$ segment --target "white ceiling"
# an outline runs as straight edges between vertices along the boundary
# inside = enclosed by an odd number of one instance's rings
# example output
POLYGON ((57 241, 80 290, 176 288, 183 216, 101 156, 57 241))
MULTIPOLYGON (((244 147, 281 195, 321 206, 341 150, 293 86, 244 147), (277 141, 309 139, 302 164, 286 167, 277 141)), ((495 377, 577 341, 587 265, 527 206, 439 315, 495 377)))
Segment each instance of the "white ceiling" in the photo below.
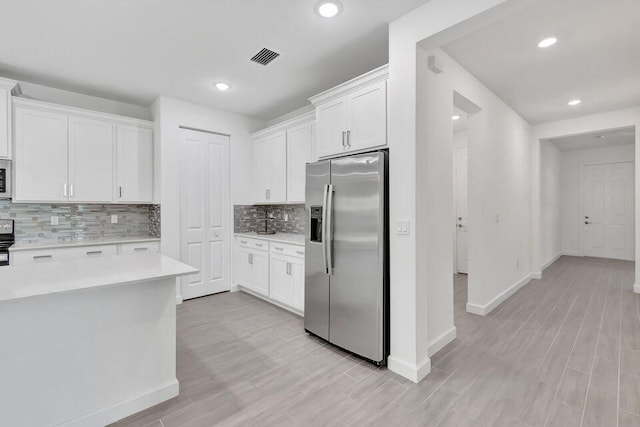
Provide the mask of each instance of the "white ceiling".
POLYGON ((63 2, 47 0, 9 1, 2 8, 4 18, 0 30, 0 76, 12 78, 141 105, 149 105, 161 94, 265 119, 273 118, 305 105, 308 97, 386 63, 388 59, 388 23, 418 6, 427 0, 342 0, 343 12, 335 19, 320 18, 313 9, 318 0, 107 0, 68 0, 63 2), (248 61, 263 46, 282 53, 282 57, 266 67, 248 61), (212 90, 209 83, 220 80, 228 82, 234 87, 225 94, 212 90))
POLYGON ((635 144, 635 132, 634 128, 624 128, 571 136, 549 139, 548 141, 552 143, 561 151, 573 151, 586 149, 610 147, 635 144))
POLYGON ((640 4, 640 0, 545 0, 506 19, 445 46, 443 49, 532 124, 541 123, 640 105, 640 4), (559 38, 558 44, 546 49, 539 49, 536 44, 548 35, 559 38), (581 106, 569 108, 567 102, 575 98, 583 99, 581 106))

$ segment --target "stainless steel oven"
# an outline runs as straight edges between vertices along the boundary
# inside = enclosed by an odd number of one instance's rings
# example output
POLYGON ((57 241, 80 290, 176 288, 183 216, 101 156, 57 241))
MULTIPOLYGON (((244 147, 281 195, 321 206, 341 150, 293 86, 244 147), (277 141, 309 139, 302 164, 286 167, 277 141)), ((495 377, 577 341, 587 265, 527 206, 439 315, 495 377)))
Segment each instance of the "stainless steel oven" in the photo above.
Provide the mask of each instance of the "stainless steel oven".
POLYGON ((11 166, 11 160, 4 160, 0 159, 0 199, 12 199, 12 194, 11 190, 12 186, 11 177, 12 177, 11 166))

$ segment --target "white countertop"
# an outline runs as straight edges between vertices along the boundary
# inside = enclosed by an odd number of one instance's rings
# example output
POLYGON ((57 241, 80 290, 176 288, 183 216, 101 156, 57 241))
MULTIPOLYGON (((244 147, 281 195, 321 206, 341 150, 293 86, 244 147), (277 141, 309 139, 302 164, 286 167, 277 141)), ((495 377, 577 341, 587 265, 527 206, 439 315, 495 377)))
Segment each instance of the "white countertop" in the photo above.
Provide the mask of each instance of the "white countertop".
POLYGON ((305 245, 305 235, 301 234, 282 233, 278 233, 270 235, 261 235, 254 232, 252 233, 235 233, 235 236, 240 237, 244 237, 280 243, 289 244, 293 244, 303 246, 305 245))
POLYGON ((121 255, 60 261, 43 262, 35 264, 0 267, 0 302, 4 302, 31 297, 63 293, 102 287, 126 285, 166 278, 182 276, 197 273, 197 269, 160 254, 153 253, 121 255))
POLYGON ((10 248, 10 252, 14 252, 45 249, 53 249, 75 247, 81 247, 118 244, 156 242, 160 242, 160 238, 148 237, 114 237, 112 238, 106 238, 85 240, 39 243, 16 243, 10 248))

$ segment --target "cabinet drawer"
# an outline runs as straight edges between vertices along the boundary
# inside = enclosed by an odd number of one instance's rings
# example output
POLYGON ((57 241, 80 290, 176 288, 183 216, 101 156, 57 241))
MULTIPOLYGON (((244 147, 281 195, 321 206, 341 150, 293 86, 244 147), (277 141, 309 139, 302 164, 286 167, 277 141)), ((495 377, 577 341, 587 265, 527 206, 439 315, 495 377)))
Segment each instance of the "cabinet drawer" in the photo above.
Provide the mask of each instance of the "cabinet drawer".
POLYGON ((120 253, 124 255, 125 254, 148 253, 156 253, 160 252, 160 246, 159 242, 147 242, 143 243, 132 243, 122 244, 120 247, 120 253))
POLYGON ((11 265, 21 265, 40 262, 44 262, 77 259, 88 257, 108 256, 117 254, 117 249, 116 245, 102 245, 98 246, 94 246, 67 248, 46 249, 39 250, 15 252, 11 254, 11 265))
POLYGON ((272 242, 270 246, 270 252, 273 254, 278 254, 290 256, 295 257, 304 258, 305 254, 305 250, 304 246, 302 246, 287 244, 276 243, 272 242))
POLYGON ((236 240, 239 247, 249 248, 258 250, 269 251, 269 242, 263 240, 241 237, 236 237, 236 240))

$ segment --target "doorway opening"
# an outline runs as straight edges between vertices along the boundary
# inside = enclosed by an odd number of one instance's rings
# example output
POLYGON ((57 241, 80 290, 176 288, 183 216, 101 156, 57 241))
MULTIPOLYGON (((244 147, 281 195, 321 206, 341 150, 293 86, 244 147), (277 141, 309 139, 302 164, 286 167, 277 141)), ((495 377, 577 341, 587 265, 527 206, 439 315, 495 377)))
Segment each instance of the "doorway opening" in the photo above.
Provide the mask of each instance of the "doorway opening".
POLYGON ((635 255, 635 126, 613 129, 608 129, 548 138, 541 140, 541 216, 543 239, 542 255, 543 269, 562 255, 607 258, 634 261, 635 255))

